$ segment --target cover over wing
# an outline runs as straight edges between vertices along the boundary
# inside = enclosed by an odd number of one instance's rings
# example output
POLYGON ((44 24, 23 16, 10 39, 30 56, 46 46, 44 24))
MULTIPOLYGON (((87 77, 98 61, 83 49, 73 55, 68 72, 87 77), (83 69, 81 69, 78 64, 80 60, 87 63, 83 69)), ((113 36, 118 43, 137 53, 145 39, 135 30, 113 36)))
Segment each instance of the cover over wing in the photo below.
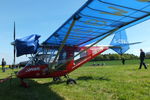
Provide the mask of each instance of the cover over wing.
POLYGON ((73 27, 65 44, 65 45, 72 46, 77 46, 84 45, 86 42, 86 45, 92 41, 99 38, 100 39, 101 39, 112 32, 113 32, 117 29, 124 28, 126 28, 132 25, 134 25, 149 18, 150 12, 150 0, 88 0, 74 15, 70 18, 57 30, 44 42, 45 44, 56 45, 60 45, 64 39, 69 29, 69 28, 75 17, 75 16, 79 16, 80 17, 75 23, 73 27))

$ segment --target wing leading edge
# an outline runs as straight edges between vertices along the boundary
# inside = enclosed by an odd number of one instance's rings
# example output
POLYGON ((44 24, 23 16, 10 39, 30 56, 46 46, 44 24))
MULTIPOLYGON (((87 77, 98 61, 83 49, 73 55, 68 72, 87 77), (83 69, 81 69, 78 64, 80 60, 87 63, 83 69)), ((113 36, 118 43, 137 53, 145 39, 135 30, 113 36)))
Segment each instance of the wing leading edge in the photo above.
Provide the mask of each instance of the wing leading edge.
POLYGON ((129 27, 145 20, 149 18, 150 12, 150 0, 89 0, 72 16, 57 30, 45 41, 44 40, 43 44, 56 45, 60 45, 64 42, 62 42, 64 39, 76 15, 77 16, 81 17, 78 20, 77 19, 69 34, 65 43, 65 45, 71 46, 75 46, 86 45, 90 43, 90 41, 94 41, 97 39, 101 39, 112 32, 116 31, 115 30, 129 27))

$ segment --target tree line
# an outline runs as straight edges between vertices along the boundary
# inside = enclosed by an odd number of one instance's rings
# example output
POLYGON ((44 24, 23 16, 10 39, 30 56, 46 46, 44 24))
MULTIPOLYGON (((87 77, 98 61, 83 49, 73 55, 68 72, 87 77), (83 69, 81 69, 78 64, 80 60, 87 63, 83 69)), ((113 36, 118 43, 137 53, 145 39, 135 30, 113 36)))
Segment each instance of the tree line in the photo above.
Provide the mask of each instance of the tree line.
MULTIPOLYGON (((121 55, 117 54, 103 54, 99 55, 91 61, 100 61, 113 60, 119 60, 123 58, 127 60, 138 59, 139 57, 133 54, 125 54, 121 55)), ((146 57, 144 58, 149 59, 150 59, 150 53, 146 53, 146 57)))
POLYGON ((102 55, 98 55, 97 57, 92 60, 93 61, 98 61, 111 60, 119 60, 123 58, 127 60, 134 59, 138 59, 139 57, 133 54, 125 54, 121 55, 117 54, 100 54, 102 55))

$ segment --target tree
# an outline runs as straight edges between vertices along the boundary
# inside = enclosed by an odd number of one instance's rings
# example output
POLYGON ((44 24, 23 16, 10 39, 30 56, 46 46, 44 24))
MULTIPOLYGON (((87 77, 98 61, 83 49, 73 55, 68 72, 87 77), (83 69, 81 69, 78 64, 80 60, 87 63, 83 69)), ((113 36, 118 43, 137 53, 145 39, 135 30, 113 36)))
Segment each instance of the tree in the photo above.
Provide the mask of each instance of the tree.
MULTIPOLYGON (((121 55, 117 54, 103 54, 99 55, 91 61, 98 61, 111 60, 120 60, 122 58, 127 59, 125 60, 132 59, 138 59, 138 56, 131 54, 125 54, 121 55)), ((150 55, 149 56, 150 58, 150 55)))

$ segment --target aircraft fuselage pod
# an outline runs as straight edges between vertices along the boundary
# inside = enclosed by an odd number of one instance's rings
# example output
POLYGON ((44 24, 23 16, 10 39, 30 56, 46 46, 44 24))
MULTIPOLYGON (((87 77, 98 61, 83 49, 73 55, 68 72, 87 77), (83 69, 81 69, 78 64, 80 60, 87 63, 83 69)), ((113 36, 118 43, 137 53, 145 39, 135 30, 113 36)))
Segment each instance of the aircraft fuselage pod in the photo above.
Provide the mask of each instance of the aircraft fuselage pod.
POLYGON ((36 56, 21 70, 17 73, 17 77, 22 78, 40 78, 57 77, 64 76, 81 66, 95 57, 110 48, 106 46, 96 46, 89 48, 91 49, 86 50, 87 46, 83 46, 85 47, 64 47, 64 48, 60 54, 54 65, 51 65, 54 57, 56 56, 56 52, 58 51, 55 46, 53 49, 45 50, 48 52, 36 54, 36 56), (83 49, 85 51, 79 54, 83 49))

